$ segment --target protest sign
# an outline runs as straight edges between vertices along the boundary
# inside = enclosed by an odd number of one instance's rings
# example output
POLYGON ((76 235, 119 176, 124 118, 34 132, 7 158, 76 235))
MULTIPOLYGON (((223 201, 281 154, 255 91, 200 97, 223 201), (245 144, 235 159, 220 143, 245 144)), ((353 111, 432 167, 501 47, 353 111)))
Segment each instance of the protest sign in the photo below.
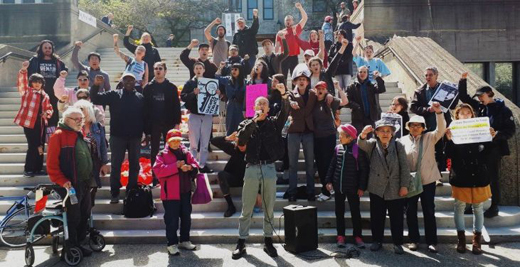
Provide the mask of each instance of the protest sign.
POLYGON ((492 142, 492 137, 490 131, 490 123, 488 117, 481 117, 477 118, 459 120, 456 120, 451 123, 449 127, 452 135, 452 141, 456 144, 465 144, 485 142, 492 142))
POLYGON ((203 114, 214 115, 218 115, 219 111, 219 95, 216 94, 219 89, 219 83, 217 79, 199 78, 198 83, 199 92, 197 102, 198 100, 198 109, 199 113, 203 114))
POLYGON ((79 20, 94 27, 97 27, 96 20, 97 19, 93 16, 87 13, 80 10, 79 11, 79 20))
POLYGON ((250 85, 246 87, 246 117, 250 118, 254 116, 255 114, 254 107, 255 101, 259 96, 267 97, 268 94, 267 89, 267 84, 257 84, 253 85, 250 85))
POLYGON ((441 106, 442 111, 445 113, 449 111, 450 107, 456 99, 458 95, 458 85, 451 83, 447 81, 443 81, 435 92, 432 98, 429 102, 428 104, 431 106, 433 102, 439 102, 441 106))
POLYGON ((381 119, 390 122, 396 128, 395 133, 394 133, 397 138, 399 138, 403 136, 403 130, 402 130, 404 126, 403 124, 403 120, 401 115, 393 113, 381 113, 381 119))

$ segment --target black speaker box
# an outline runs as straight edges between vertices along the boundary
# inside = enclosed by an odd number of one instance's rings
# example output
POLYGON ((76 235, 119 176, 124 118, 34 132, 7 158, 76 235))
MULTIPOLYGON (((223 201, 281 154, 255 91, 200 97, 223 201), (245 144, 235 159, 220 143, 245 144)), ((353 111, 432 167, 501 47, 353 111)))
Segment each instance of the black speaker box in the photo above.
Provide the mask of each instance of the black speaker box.
POLYGON ((291 205, 284 207, 284 219, 285 241, 285 249, 290 252, 295 254, 308 251, 316 250, 318 247, 318 233, 317 208, 312 206, 291 205))

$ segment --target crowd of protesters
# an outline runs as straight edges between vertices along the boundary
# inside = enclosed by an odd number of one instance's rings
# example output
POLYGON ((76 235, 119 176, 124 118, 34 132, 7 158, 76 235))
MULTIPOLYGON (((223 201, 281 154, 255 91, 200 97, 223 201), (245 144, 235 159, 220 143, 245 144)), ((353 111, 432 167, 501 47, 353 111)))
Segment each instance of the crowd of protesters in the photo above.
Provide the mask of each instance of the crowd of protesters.
MULTIPOLYGON (((435 212, 435 193, 448 159, 451 163, 450 175, 458 239, 457 252, 466 252, 464 213, 474 213, 472 253, 482 254, 481 241, 484 218, 499 216, 500 192, 498 183, 501 158, 510 154, 507 141, 516 132, 511 112, 489 87, 480 87, 474 97, 467 94, 467 73, 463 73, 458 85, 459 95, 449 108, 456 111, 442 111, 440 104, 431 100, 439 85, 437 67, 428 67, 425 71, 425 84, 416 90, 410 105, 404 97, 395 97, 387 111, 402 116, 402 134, 398 139, 396 125, 383 117, 378 95, 386 93, 384 77, 392 74, 382 60, 374 57, 374 46, 363 46, 362 36, 354 36, 354 31, 362 25, 350 22, 350 9, 342 2, 339 12, 325 17, 322 29, 311 31, 308 41, 299 39, 308 19, 304 6, 297 2, 294 7, 301 13, 301 20, 295 24, 292 16, 286 15, 284 27, 274 39, 261 40, 264 55, 258 55, 257 33, 259 28, 258 10, 253 10, 253 23, 248 27, 244 18, 236 19, 238 30, 230 41, 226 39, 227 30, 217 17, 204 31, 208 44, 193 39, 179 57, 191 74, 179 93, 176 86, 166 78, 167 64, 163 62, 148 33, 142 33, 139 47, 129 42, 133 27, 129 26, 123 41, 131 56, 119 51, 119 35, 113 37, 115 53, 127 64, 116 89, 111 87, 109 75, 101 69, 101 55, 94 52, 87 54, 88 66, 82 64, 77 57, 83 43, 76 42, 71 59, 78 71, 76 88, 65 88, 68 69, 55 53, 54 43, 47 40, 42 41, 35 56, 23 64, 18 77, 18 86, 23 102, 14 122, 23 127, 28 145, 24 174, 28 177, 46 174, 43 165, 44 144, 48 142, 47 170, 52 181, 66 188, 76 187, 80 203, 69 210, 69 227, 74 228, 72 242, 81 244, 91 207, 90 189, 101 186, 100 175, 110 174, 111 203, 119 204, 121 165, 128 152, 129 172, 127 189, 137 187, 141 144, 150 142, 155 185, 160 183, 169 253, 176 256, 180 249, 196 249, 190 241, 191 181, 199 173, 212 173, 208 160, 210 143, 231 156, 224 169, 218 173, 218 182, 228 206, 223 217, 231 217, 236 211, 229 187, 242 187, 242 206, 239 221, 239 239, 232 259, 239 259, 246 253, 245 244, 255 206, 262 206, 264 214, 263 228, 266 254, 277 257, 272 237, 277 183, 289 184, 286 197, 290 203, 302 198, 310 202, 334 199, 338 246, 345 247, 345 199, 349 203, 353 227, 352 240, 357 247, 365 248, 362 233, 360 203, 367 190, 370 202, 370 222, 373 240, 370 250, 375 251, 382 249, 386 215, 389 215, 394 253, 402 254, 404 220, 406 216, 411 251, 419 249, 418 199, 424 215, 425 240, 430 252, 437 253, 437 230, 435 212), (201 78, 218 79, 219 87, 216 93, 225 104, 226 136, 212 138, 214 115, 202 114, 198 108, 200 93, 198 82, 201 78), (492 142, 473 144, 457 144, 452 141, 451 121, 488 116, 492 142), (267 84, 268 96, 257 98, 253 107, 255 116, 245 116, 247 85, 267 84), (180 129, 182 104, 188 113, 189 146, 185 147, 180 129), (306 189, 302 197, 298 189, 301 146, 303 148, 306 189), (341 109, 351 109, 351 124, 340 124, 341 109), (110 110, 110 138, 105 139, 105 107, 110 110), (315 165, 321 185, 316 196, 315 165), (198 58, 188 57, 193 48, 198 49, 198 58), (484 201, 492 199, 491 207, 484 212, 484 201), (419 192, 410 186, 415 178, 419 183, 419 192), (276 161, 284 161, 282 170, 275 167, 276 161), (304 52, 305 63, 299 63, 299 55, 304 52), (357 75, 353 77, 353 64, 357 65, 357 75), (108 145, 111 151, 110 161, 107 155, 108 145), (176 237, 180 219, 180 237, 176 237), (279 179, 276 171, 285 173, 279 179), (216 25, 216 38, 211 32, 216 25), (286 82, 290 76, 292 84, 286 82)), ((110 24, 113 17, 109 13, 106 23, 110 24)), ((353 9, 357 8, 358 1, 353 1, 353 9)))

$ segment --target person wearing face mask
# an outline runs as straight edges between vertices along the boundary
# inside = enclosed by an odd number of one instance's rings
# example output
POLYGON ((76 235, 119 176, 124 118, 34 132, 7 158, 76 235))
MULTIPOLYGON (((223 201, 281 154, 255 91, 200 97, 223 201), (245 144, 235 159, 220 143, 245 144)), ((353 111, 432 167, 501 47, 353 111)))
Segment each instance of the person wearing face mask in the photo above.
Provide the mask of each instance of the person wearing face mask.
MULTIPOLYGON (((36 55, 31 58, 27 67, 27 77, 31 77, 32 74, 39 73, 44 77, 45 81, 43 89, 48 96, 54 111, 58 110, 57 106, 58 100, 54 93, 53 86, 63 70, 68 71, 66 66, 56 53, 54 43, 49 40, 42 40, 36 51, 36 55)), ((59 116, 58 112, 53 112, 52 117, 48 120, 47 136, 52 133, 58 124, 59 116)))
POLYGON ((137 186, 137 178, 139 171, 139 162, 140 150, 145 124, 145 103, 143 95, 135 89, 136 78, 130 73, 124 73, 122 79, 124 88, 105 92, 99 92, 100 85, 104 83, 103 77, 100 75, 96 76, 95 84, 91 87, 91 95, 92 103, 96 105, 109 105, 111 117, 110 122, 111 169, 110 180, 112 197, 110 203, 115 204, 119 203, 119 198, 121 185, 120 181, 121 169, 121 165, 125 157, 126 151, 128 151, 129 169, 129 175, 128 184, 126 188, 127 191, 137 186))
POLYGON ((219 86, 225 90, 223 90, 224 94, 227 99, 226 112, 226 135, 230 135, 237 130, 239 125, 244 119, 243 111, 246 88, 245 74, 243 73, 243 69, 241 64, 236 63, 231 66, 231 76, 219 76, 225 63, 222 61, 220 67, 216 74, 219 81, 219 86))
POLYGON ((375 123, 375 136, 368 140, 368 135, 374 131, 373 126, 367 124, 359 136, 357 143, 360 149, 369 154, 370 166, 370 170, 367 189, 370 193, 370 220, 373 242, 370 248, 373 252, 381 249, 384 235, 385 221, 387 210, 390 219, 390 223, 392 238, 394 245, 394 253, 399 254, 405 253, 402 247, 403 241, 403 208, 410 181, 410 171, 406 156, 406 152, 404 146, 394 138, 395 128, 392 122, 384 120, 380 120, 375 123))
POLYGON ((410 134, 405 136, 400 139, 405 148, 409 166, 411 171, 416 173, 420 178, 423 190, 420 194, 406 198, 406 217, 410 242, 408 248, 413 251, 417 251, 420 240, 419 227, 417 214, 418 212, 417 208, 419 197, 421 200, 422 211, 424 216, 425 237, 429 252, 437 253, 437 229, 435 213, 435 201, 436 181, 441 179, 441 175, 437 167, 435 159, 435 145, 439 140, 443 138, 446 128, 446 123, 444 119, 443 113, 438 102, 433 102, 432 107, 436 114, 437 126, 435 130, 426 132, 426 122, 422 116, 414 115, 405 125, 410 134))
POLYGON ((240 64, 244 73, 244 78, 248 75, 245 75, 246 71, 250 69, 249 64, 249 55, 246 54, 243 59, 239 54, 239 50, 238 46, 234 45, 231 45, 229 49, 229 57, 228 57, 222 62, 220 64, 224 63, 224 65, 221 69, 220 75, 223 76, 229 76, 231 73, 231 67, 235 64, 240 64))
POLYGON ((78 58, 78 54, 83 44, 81 41, 76 41, 74 48, 72 53, 71 60, 75 68, 79 70, 80 72, 84 70, 88 73, 88 77, 90 84, 94 84, 95 76, 100 75, 104 76, 104 83, 101 88, 101 91, 106 91, 111 90, 110 79, 108 73, 101 69, 100 65, 101 61, 101 54, 94 52, 89 53, 87 57, 88 62, 88 66, 81 63, 78 58))
POLYGON ((378 72, 374 73, 376 84, 370 82, 368 78, 368 68, 365 66, 361 66, 358 70, 357 80, 347 88, 347 93, 350 103, 346 106, 352 109, 352 123, 360 133, 365 125, 370 125, 374 126, 375 121, 379 120, 381 115, 381 108, 376 96, 387 91, 386 90, 384 80, 380 77, 378 72))
MULTIPOLYGON (((329 94, 326 82, 321 81, 316 84, 315 88, 317 99, 312 112, 312 116, 314 125, 314 155, 318 172, 322 185, 321 192, 317 197, 317 201, 326 201, 331 198, 329 190, 326 187, 326 177, 329 166, 333 156, 334 147, 336 146, 336 126, 334 114, 343 106, 345 106, 348 102, 347 96, 340 90, 341 99, 329 94), (331 99, 333 100, 327 100, 327 98, 331 99)), ((339 84, 335 86, 339 89, 339 84)))
POLYGON ((22 127, 27 140, 28 148, 25 160, 24 173, 24 177, 33 177, 36 175, 45 175, 46 173, 43 169, 44 151, 46 127, 54 111, 49 97, 43 89, 45 86, 45 79, 42 75, 37 73, 33 74, 28 78, 28 73, 29 61, 22 62, 22 67, 18 75, 18 91, 21 96, 21 106, 13 122, 22 127), (36 114, 36 116, 31 116, 28 114, 36 114))
POLYGON ((182 136, 180 130, 172 129, 168 133, 165 142, 164 150, 159 153, 152 169, 159 179, 161 186, 161 198, 165 210, 164 217, 164 221, 166 226, 167 248, 168 254, 176 256, 180 254, 179 248, 187 250, 195 250, 196 246, 192 244, 190 240, 191 218, 192 209, 191 200, 191 185, 198 172, 198 165, 196 160, 186 147, 181 144, 182 136), (179 227, 180 220, 180 241, 177 235, 179 227))
POLYGON ((199 42, 197 39, 193 39, 190 43, 187 48, 182 51, 180 55, 180 59, 185 66, 187 67, 190 73, 190 79, 195 77, 194 67, 194 63, 201 62, 204 66, 205 71, 203 73, 203 77, 208 78, 215 78, 215 74, 218 68, 209 58, 209 44, 200 44, 199 46, 199 42), (198 50, 199 58, 193 58, 189 57, 190 51, 196 46, 198 46, 198 50))
POLYGON ((487 218, 492 218, 498 216, 499 212, 500 198, 500 185, 499 187, 501 161, 503 156, 511 155, 507 139, 508 140, 514 135, 516 128, 512 112, 505 104, 504 99, 495 98, 493 90, 489 86, 485 86, 478 88, 474 96, 470 97, 467 90, 467 82, 468 72, 462 74, 462 77, 459 83, 459 97, 462 102, 471 105, 476 112, 477 117, 488 117, 492 128, 497 132, 493 140, 492 145, 488 152, 491 154, 488 158, 487 164, 489 173, 491 177, 492 203, 490 207, 483 215, 487 218), (478 97, 478 100, 473 98, 478 97))
POLYGON ((142 88, 148 83, 149 73, 148 62, 144 61, 144 57, 146 52, 146 48, 142 45, 138 46, 135 50, 134 57, 126 55, 119 50, 118 41, 119 35, 114 33, 113 37, 114 41, 114 51, 119 57, 125 61, 126 65, 124 73, 131 73, 135 78, 135 89, 140 93, 142 93, 142 88))
MULTIPOLYGON (((463 144, 458 145, 453 142, 451 130, 448 128, 446 134, 448 140, 446 146, 446 156, 451 159, 450 180, 452 187, 452 196, 455 200, 454 207, 454 219, 457 232, 458 241, 456 249, 458 253, 466 253, 465 222, 464 210, 467 204, 471 204, 473 211, 473 229, 472 252, 477 255, 482 254, 481 243, 482 231, 484 224, 484 203, 491 197, 492 193, 490 186, 490 180, 493 179, 491 171, 487 162, 493 162, 494 153, 492 153, 494 142, 463 144)), ((458 106, 454 113, 454 120, 460 120, 474 118, 475 114, 471 105, 464 103, 458 106)), ((494 141, 499 133, 492 128, 489 129, 494 141)))
POLYGON ((245 69, 245 73, 249 73, 251 71, 250 67, 254 65, 258 51, 258 47, 256 39, 259 27, 258 13, 258 9, 253 9, 253 22, 251 26, 252 27, 248 27, 244 18, 242 16, 236 20, 236 24, 238 29, 236 33, 234 34, 232 43, 237 46, 238 46, 240 53, 239 55, 244 58, 247 55, 249 55, 249 68, 245 69))
POLYGON ((95 183, 93 175, 94 166, 89 146, 82 132, 82 128, 84 123, 84 117, 83 113, 79 108, 73 107, 69 107, 63 114, 63 118, 54 134, 51 136, 47 153, 47 168, 49 175, 50 181, 59 185, 68 190, 74 187, 78 203, 72 204, 70 200, 65 203, 67 213, 68 233, 70 245, 80 248, 86 258, 92 254, 92 250, 82 246, 86 237, 88 228, 88 220, 91 214, 91 185, 95 183))
POLYGON ((218 66, 220 66, 220 63, 227 60, 228 54, 229 49, 231 44, 226 38, 226 34, 227 30, 221 23, 221 18, 217 18, 209 24, 204 30, 204 34, 212 51, 213 57, 213 62, 218 66), (217 37, 213 37, 211 34, 211 29, 216 25, 218 25, 216 29, 217 37))
POLYGON ((126 33, 123 40, 125 48, 127 48, 131 53, 135 53, 135 52, 141 45, 146 49, 144 54, 143 59, 147 64, 148 76, 145 81, 146 83, 150 81, 154 78, 154 72, 153 67, 156 62, 160 62, 162 60, 160 56, 159 51, 153 46, 158 44, 152 44, 152 38, 149 33, 145 32, 141 35, 140 42, 139 46, 134 45, 135 44, 130 43, 129 37, 133 29, 133 25, 128 25, 126 33))

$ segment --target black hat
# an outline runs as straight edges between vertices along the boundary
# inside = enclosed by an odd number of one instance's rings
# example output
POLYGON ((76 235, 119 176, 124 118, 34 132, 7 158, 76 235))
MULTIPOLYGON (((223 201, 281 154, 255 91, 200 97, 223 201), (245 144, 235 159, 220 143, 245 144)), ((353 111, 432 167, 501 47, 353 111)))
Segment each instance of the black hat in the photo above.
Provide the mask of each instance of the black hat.
POLYGON ((476 92, 473 97, 478 96, 480 96, 486 93, 488 93, 493 92, 491 87, 487 86, 483 86, 479 88, 476 91, 476 92))
POLYGON ((219 28, 223 28, 224 30, 225 35, 227 33, 227 29, 222 25, 220 25, 216 27, 217 32, 219 28))
POLYGON ((202 49, 203 48, 208 48, 209 50, 210 46, 207 44, 204 43, 199 45, 198 50, 202 49))

